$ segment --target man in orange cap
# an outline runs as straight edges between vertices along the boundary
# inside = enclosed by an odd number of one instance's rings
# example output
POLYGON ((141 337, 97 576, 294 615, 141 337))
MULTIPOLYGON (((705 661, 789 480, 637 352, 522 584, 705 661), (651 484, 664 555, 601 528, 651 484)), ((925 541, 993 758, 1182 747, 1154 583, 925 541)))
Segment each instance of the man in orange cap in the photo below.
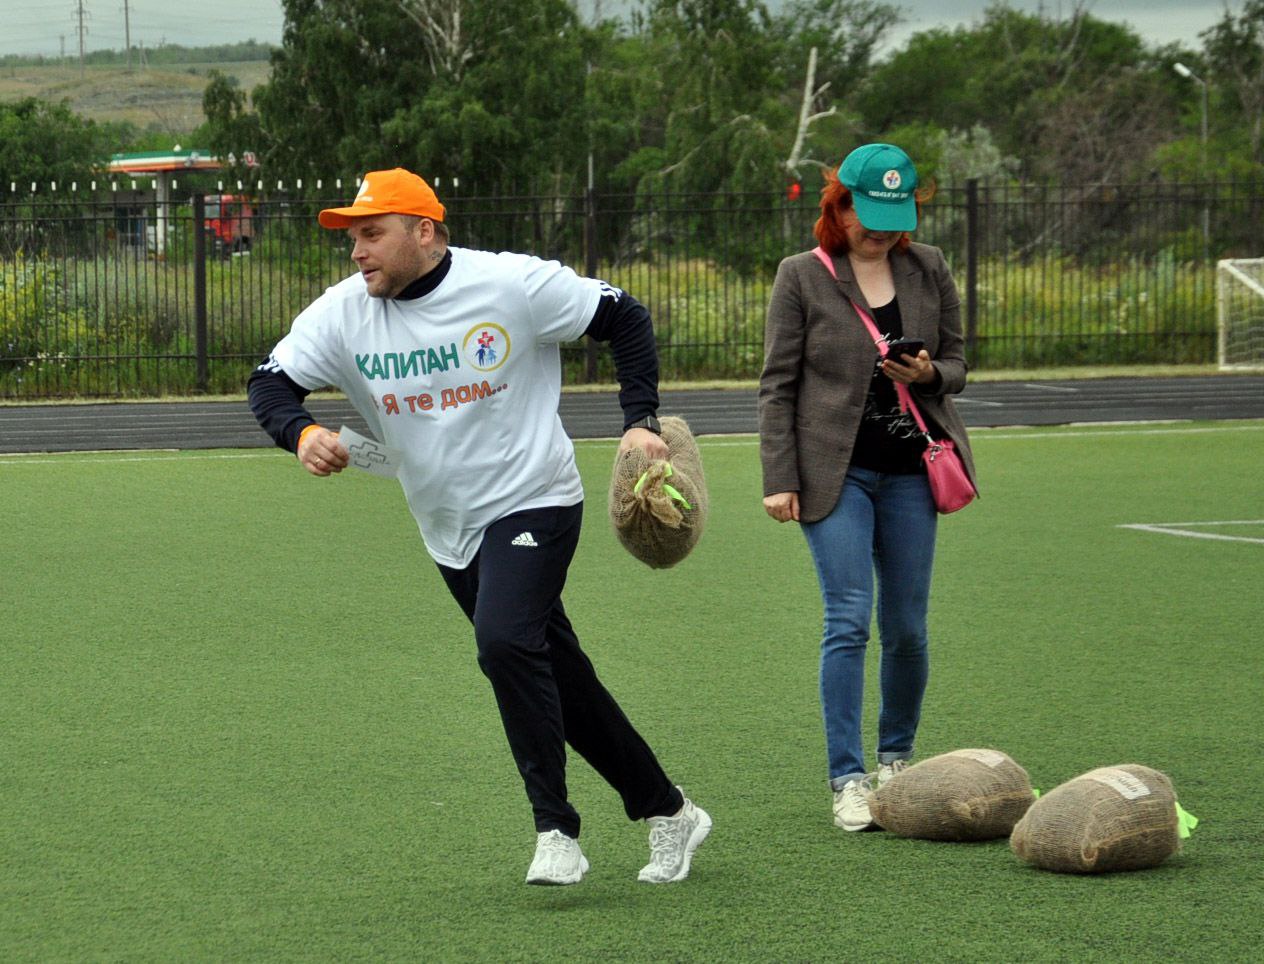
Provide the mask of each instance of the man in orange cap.
POLYGON ((343 391, 380 441, 401 454, 398 476, 426 546, 450 591, 474 625, 480 667, 492 684, 509 744, 534 812, 538 840, 527 883, 577 884, 589 867, 579 845, 580 817, 567 798, 564 745, 568 743, 621 795, 628 818, 648 821, 651 857, 638 878, 661 884, 687 877, 693 852, 709 833, 712 819, 669 780, 651 750, 598 679, 564 611, 561 596, 581 527, 583 491, 571 444, 557 415, 561 388, 560 343, 585 335, 611 343, 624 418, 620 452, 639 446, 650 458, 666 458, 667 450, 658 433, 657 354, 649 312, 626 292, 539 257, 450 247, 444 207, 424 179, 402 169, 367 173, 351 206, 320 211, 321 226, 347 231, 357 273, 330 288, 304 311, 249 381, 249 402, 262 427, 315 477, 335 475, 349 464, 348 450, 302 404, 309 392, 330 385, 343 391))

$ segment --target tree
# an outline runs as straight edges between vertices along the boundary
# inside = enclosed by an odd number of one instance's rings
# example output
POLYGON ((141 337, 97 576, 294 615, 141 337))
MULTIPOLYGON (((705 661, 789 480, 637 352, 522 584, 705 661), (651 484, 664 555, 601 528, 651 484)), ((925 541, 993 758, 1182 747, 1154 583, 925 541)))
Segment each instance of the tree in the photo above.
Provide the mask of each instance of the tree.
POLYGON ((773 21, 770 29, 780 48, 775 61, 784 67, 778 86, 787 93, 802 87, 792 145, 784 161, 788 174, 797 179, 812 167, 833 166, 844 155, 855 134, 850 118, 844 115, 856 91, 871 68, 874 54, 886 31, 901 23, 898 8, 875 0, 794 0, 773 21))
POLYGON ((286 19, 281 48, 273 53, 271 79, 252 94, 267 141, 263 148, 264 164, 293 176, 345 175, 410 161, 408 145, 386 141, 381 129, 400 105, 420 97, 429 87, 424 59, 418 57, 420 39, 416 28, 402 13, 394 0, 284 0, 286 19))
POLYGON ((766 140, 769 132, 761 110, 774 76, 767 31, 768 13, 759 0, 655 0, 650 4, 648 60, 661 76, 665 111, 662 145, 670 164, 659 173, 680 190, 713 190, 727 183, 737 161, 728 148, 737 143, 751 144, 751 139, 766 140))
POLYGON ((410 145, 415 162, 427 170, 461 175, 462 179, 488 185, 555 191, 576 186, 582 176, 587 141, 583 111, 586 70, 585 48, 586 32, 565 0, 486 0, 466 3, 460 23, 464 38, 459 54, 444 59, 438 57, 423 95, 402 99, 381 131, 390 141, 410 145))
POLYGON ((840 110, 864 73, 885 30, 899 21, 895 7, 872 0, 795 0, 775 15, 756 0, 661 0, 650 4, 645 58, 660 75, 663 110, 661 153, 667 162, 655 175, 682 190, 779 190, 787 177, 794 178, 842 155, 846 123, 840 110))
POLYGON ((1153 151, 1170 140, 1175 132, 1170 101, 1162 97, 1153 71, 1126 70, 1102 76, 1043 105, 1034 146, 1040 159, 1028 168, 1043 177, 1078 185, 1130 180, 1151 171, 1153 151))
POLYGON ((876 133, 905 123, 930 122, 949 131, 967 131, 980 124, 988 127, 1002 152, 1019 159, 1024 177, 1059 180, 1072 174, 1093 180, 1125 177, 1144 167, 1148 155, 1174 132, 1171 86, 1158 70, 1158 62, 1130 27, 1095 19, 1077 5, 1065 21, 1019 12, 1004 6, 992 6, 977 27, 921 32, 871 75, 858 102, 868 130, 876 133), (1117 130, 1121 135, 1116 145, 1109 138, 1117 130))
POLYGON ((1251 160, 1258 164, 1264 163, 1264 0, 1246 0, 1239 15, 1235 17, 1227 8, 1221 22, 1200 34, 1204 42, 1205 58, 1210 67, 1208 80, 1228 93, 1236 103, 1243 128, 1247 133, 1247 144, 1251 160))
POLYGON ((769 26, 770 35, 779 48, 776 65, 782 72, 779 85, 786 89, 795 89, 804 77, 811 49, 817 49, 818 61, 815 75, 820 95, 835 103, 846 104, 870 71, 878 47, 887 32, 903 21, 898 6, 874 0, 794 0, 774 16, 769 26))
POLYGON ((583 109, 587 124, 587 147, 592 151, 595 186, 608 191, 634 191, 643 178, 665 167, 669 161, 663 146, 667 111, 665 107, 667 95, 662 75, 652 68, 650 37, 642 28, 625 34, 606 22, 590 32, 586 49, 586 78, 583 109))
POLYGON ((71 110, 67 101, 52 103, 32 97, 10 102, 0 102, 0 180, 6 182, 70 182, 103 165, 127 138, 128 130, 119 125, 99 125, 91 120, 85 120, 71 110))
POLYGON ((474 58, 475 51, 470 41, 468 29, 462 30, 462 4, 449 2, 445 0, 397 0, 401 9, 420 29, 424 42, 424 48, 432 75, 449 77, 454 80, 459 80, 468 62, 474 58))
POLYGON ((996 145, 990 131, 979 123, 968 131, 939 132, 936 146, 933 176, 951 183, 961 184, 970 179, 976 179, 984 183, 1002 183, 1011 179, 1017 174, 1018 164, 1016 159, 1004 155, 996 145))
POLYGON ((247 110, 245 93, 240 90, 237 79, 211 69, 208 84, 203 93, 203 112, 207 120, 196 136, 197 142, 206 144, 224 165, 225 176, 232 178, 246 177, 247 169, 244 158, 248 153, 261 151, 264 141, 258 115, 247 110))
POLYGON ((255 92, 268 163, 295 174, 330 175, 400 165, 432 177, 453 177, 490 186, 555 182, 562 171, 581 171, 585 139, 580 111, 584 98, 586 32, 564 0, 285 0, 286 22, 282 47, 274 54, 272 80, 255 92))

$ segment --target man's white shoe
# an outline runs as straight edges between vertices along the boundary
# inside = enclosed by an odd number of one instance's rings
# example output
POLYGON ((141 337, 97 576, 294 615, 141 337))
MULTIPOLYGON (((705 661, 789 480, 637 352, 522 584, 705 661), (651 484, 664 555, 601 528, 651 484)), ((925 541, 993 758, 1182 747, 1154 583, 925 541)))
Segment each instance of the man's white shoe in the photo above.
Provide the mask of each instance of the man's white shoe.
POLYGON ((686 798, 678 815, 650 817, 646 821, 650 828, 649 840, 651 851, 650 862, 639 873, 638 880, 643 882, 662 883, 679 881, 687 877, 693 853, 709 834, 712 826, 712 818, 686 798))
POLYGON ((879 788, 886 784, 891 778, 909 767, 909 761, 901 759, 893 761, 888 764, 880 764, 876 777, 876 781, 879 788))
POLYGON ((834 821, 835 825, 846 831, 861 831, 875 826, 868 804, 865 792, 867 788, 865 779, 859 777, 846 783, 842 789, 834 792, 833 807, 834 821))
POLYGON ((526 876, 526 883, 542 885, 566 885, 580 882, 589 868, 589 863, 582 853, 578 841, 555 829, 538 834, 536 853, 526 876))

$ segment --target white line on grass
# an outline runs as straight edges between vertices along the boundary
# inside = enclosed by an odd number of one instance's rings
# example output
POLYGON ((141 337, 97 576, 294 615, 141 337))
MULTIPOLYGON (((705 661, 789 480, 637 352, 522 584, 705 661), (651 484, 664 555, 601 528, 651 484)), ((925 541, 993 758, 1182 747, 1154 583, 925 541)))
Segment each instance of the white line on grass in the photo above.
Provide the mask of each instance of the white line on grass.
MULTIPOLYGON (((221 460, 268 458, 294 458, 290 454, 278 451, 270 452, 234 454, 198 454, 172 449, 129 450, 127 455, 117 455, 105 452, 27 453, 0 453, 0 468, 15 465, 39 465, 77 463, 130 463, 165 461, 221 460), (133 453, 150 451, 174 453, 169 455, 146 456, 133 453)), ((1064 426, 1050 426, 1044 431, 1015 431, 1011 428, 991 427, 976 427, 969 429, 973 440, 1046 440, 1093 437, 1120 437, 1146 435, 1210 434, 1236 432, 1264 431, 1264 420, 1257 423, 1233 426, 1114 429, 1105 431, 1091 430, 1058 430, 1064 426)), ((698 440, 703 447, 710 448, 752 446, 758 444, 758 435, 750 433, 735 433, 723 435, 702 435, 698 440)), ((573 440, 578 447, 605 446, 618 442, 617 437, 573 440)), ((1171 424, 1167 422, 1121 423, 1077 423, 1084 424, 1138 425, 1171 424)))
POLYGON ((1226 535, 1192 530, 1184 527, 1198 526, 1264 525, 1264 520, 1224 520, 1216 521, 1147 524, 1119 524, 1117 528, 1123 528, 1183 537, 1227 541, 1234 541, 1260 544, 1264 544, 1264 538, 1226 535))
MULTIPOLYGON (((1171 428, 1143 428, 1100 430, 1059 430, 1064 426, 1049 426, 1048 430, 1040 431, 1024 430, 1016 432, 1015 427, 974 427, 969 429, 971 439, 996 440, 1061 439, 1067 438, 1108 437, 1116 438, 1131 436, 1154 435, 1211 434, 1229 432, 1264 431, 1264 421, 1245 425, 1196 427, 1185 424, 1164 421, 1141 423, 1128 422, 1108 423, 1078 423, 1096 425, 1163 425, 1176 424, 1171 428)), ((721 436, 700 436, 698 440, 703 447, 731 447, 757 444, 759 436, 747 433, 721 436)), ((581 441, 590 443, 611 441, 590 439, 581 441)))
POLYGON ((1047 391, 1069 393, 1078 393, 1082 390, 1074 387, 1060 386, 1055 386, 1043 384, 1029 383, 1022 383, 1021 387, 1026 389, 1047 391))
POLYGON ((142 450, 174 453, 167 455, 111 455, 106 453, 80 452, 64 453, 64 457, 57 457, 48 453, 32 456, 20 454, 0 453, 0 468, 16 465, 129 463, 210 460, 233 460, 283 457, 294 458, 286 453, 204 454, 195 454, 178 450, 142 450))
MULTIPOLYGON (((991 440, 1025 440, 1030 439, 1053 440, 1068 438, 1146 436, 1151 435, 1212 434, 1218 433, 1235 432, 1264 431, 1264 423, 1255 424, 1212 427, 1189 427, 1096 431, 1098 430, 1082 430, 1039 432, 1024 431, 1018 432, 1002 428, 976 428, 970 429, 971 436, 991 440)), ((1123 425, 1132 423, 1110 423, 1123 425)))

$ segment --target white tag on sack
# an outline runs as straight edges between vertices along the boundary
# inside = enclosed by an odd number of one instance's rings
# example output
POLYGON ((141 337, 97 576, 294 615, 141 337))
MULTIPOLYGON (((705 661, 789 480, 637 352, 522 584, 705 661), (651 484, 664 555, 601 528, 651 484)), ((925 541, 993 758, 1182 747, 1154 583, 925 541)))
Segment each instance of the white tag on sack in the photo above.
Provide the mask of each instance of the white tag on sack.
POLYGON ((1151 789, 1142 781, 1135 776, 1123 770, 1115 768, 1102 768, 1084 775, 1089 779, 1096 781, 1113 789, 1126 799, 1137 799, 1151 794, 1151 789))
POLYGON ((974 760, 991 768, 995 768, 1003 763, 1006 759, 1005 755, 997 751, 982 749, 962 749, 945 755, 963 757, 974 760))

